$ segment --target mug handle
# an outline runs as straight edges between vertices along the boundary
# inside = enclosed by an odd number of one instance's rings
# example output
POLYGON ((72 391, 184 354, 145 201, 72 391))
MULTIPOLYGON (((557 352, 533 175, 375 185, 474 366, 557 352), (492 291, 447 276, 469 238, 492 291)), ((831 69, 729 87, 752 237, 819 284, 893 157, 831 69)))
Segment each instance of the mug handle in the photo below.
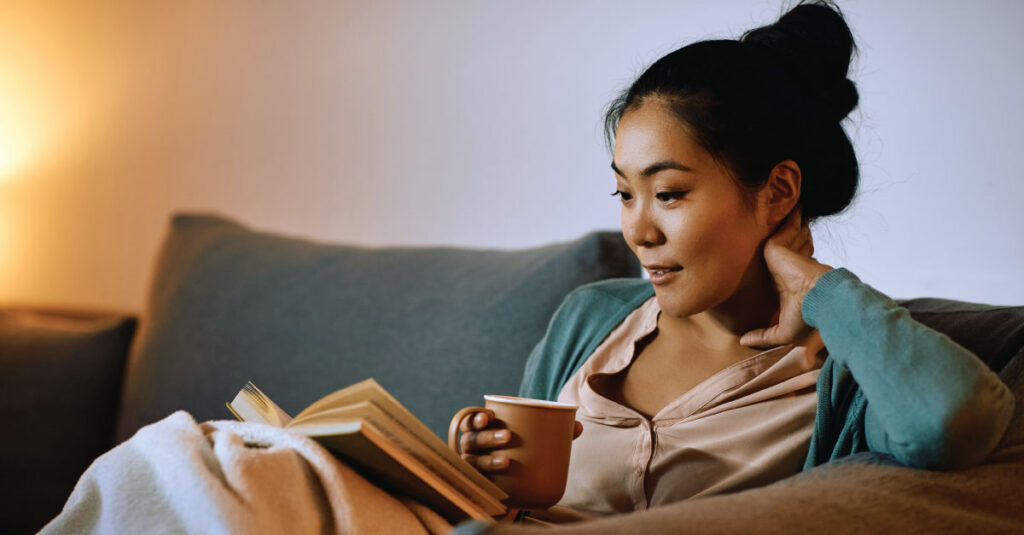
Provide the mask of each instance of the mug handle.
POLYGON ((492 421, 494 417, 493 411, 482 407, 471 406, 463 408, 456 413, 451 420, 448 432, 448 446, 457 454, 461 454, 458 442, 458 436, 459 428, 466 417, 481 412, 485 412, 490 414, 492 421))

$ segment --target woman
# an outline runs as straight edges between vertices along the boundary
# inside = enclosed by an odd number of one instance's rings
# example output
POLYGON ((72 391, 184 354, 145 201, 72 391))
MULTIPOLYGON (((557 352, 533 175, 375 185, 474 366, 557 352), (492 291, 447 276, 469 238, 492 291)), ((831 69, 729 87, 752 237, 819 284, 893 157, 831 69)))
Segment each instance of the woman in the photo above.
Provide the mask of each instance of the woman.
MULTIPOLYGON (((576 517, 629 512, 686 499, 762 486, 845 455, 870 450, 889 454, 906 466, 940 470, 962 468, 977 463, 995 447, 1009 423, 1014 403, 1011 393, 977 356, 910 318, 909 313, 844 269, 815 261, 809 221, 844 211, 855 195, 859 164, 840 122, 857 105, 857 90, 846 76, 854 43, 840 12, 824 4, 803 4, 787 12, 777 23, 748 32, 739 40, 704 41, 685 46, 656 61, 610 107, 605 120, 610 141, 614 137, 613 174, 621 202, 623 234, 651 279, 602 281, 579 288, 562 305, 529 360, 520 394, 577 403, 583 430, 574 443, 568 486, 557 511, 576 517)), ((508 465, 500 450, 509 440, 508 433, 489 428, 488 416, 482 412, 467 422, 462 444, 467 459, 484 472, 500 471, 508 465)))

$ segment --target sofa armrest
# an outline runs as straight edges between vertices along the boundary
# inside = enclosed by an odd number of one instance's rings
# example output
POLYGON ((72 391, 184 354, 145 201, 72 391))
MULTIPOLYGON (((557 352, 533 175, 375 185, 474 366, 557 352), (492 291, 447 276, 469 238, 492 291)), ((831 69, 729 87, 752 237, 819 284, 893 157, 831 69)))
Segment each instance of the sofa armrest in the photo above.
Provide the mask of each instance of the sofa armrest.
POLYGON ((8 308, 0 310, 0 412, 4 419, 4 440, 0 442, 0 532, 34 532, 60 511, 79 476, 95 458, 113 445, 113 433, 121 392, 126 357, 136 326, 134 315, 99 312, 8 308))

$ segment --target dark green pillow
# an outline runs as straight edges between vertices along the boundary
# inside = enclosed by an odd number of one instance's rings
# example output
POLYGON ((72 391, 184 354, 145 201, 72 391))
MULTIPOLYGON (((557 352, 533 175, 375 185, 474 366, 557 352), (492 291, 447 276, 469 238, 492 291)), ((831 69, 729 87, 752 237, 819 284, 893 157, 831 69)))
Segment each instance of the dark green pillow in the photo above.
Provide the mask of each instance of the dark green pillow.
POLYGON ((0 314, 0 412, 3 416, 3 438, 0 442, 0 533, 34 533, 59 512, 81 474, 96 457, 111 447, 124 363, 136 321, 126 316, 72 317, 21 310, 2 310, 0 314))
POLYGON ((292 415, 327 393, 372 376, 439 434, 446 429, 449 417, 461 406, 481 403, 483 393, 515 394, 528 353, 541 338, 553 312, 571 290, 587 282, 611 277, 640 276, 640 267, 618 231, 593 232, 573 241, 518 251, 443 247, 368 248, 324 243, 256 231, 215 215, 175 215, 155 267, 149 298, 128 368, 118 436, 122 441, 141 427, 182 408, 199 420, 231 418, 224 406, 249 379, 292 415))

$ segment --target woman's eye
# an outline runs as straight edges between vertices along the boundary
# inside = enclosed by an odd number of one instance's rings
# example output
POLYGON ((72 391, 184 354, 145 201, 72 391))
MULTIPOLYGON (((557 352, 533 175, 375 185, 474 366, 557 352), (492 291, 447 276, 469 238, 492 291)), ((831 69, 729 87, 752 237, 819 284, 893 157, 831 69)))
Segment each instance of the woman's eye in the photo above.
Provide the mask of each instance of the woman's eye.
POLYGON ((624 202, 632 199, 632 195, 630 193, 624 192, 620 190, 616 190, 615 192, 611 193, 611 196, 620 196, 622 201, 624 202))
POLYGON ((656 194, 657 199, 663 202, 667 202, 673 200, 679 199, 685 196, 687 192, 681 191, 673 191, 671 192, 661 192, 656 194))

